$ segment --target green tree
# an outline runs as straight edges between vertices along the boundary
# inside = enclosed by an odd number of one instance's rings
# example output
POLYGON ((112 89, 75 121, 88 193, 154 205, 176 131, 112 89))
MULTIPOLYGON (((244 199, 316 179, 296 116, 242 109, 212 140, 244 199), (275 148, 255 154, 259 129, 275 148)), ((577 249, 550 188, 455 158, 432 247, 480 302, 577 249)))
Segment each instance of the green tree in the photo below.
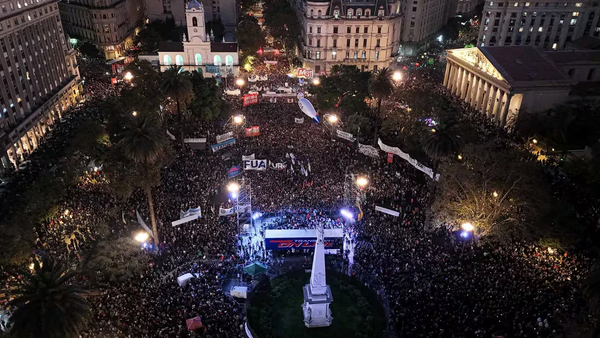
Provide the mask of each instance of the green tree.
POLYGON ((442 159, 447 158, 458 151, 460 146, 460 132, 458 123, 453 118, 442 118, 436 125, 430 129, 430 133, 425 139, 423 144, 425 153, 431 158, 433 159, 436 164, 434 170, 436 173, 437 165, 442 159))
POLYGON ((135 163, 137 172, 140 176, 136 181, 140 182, 147 198, 154 240, 155 245, 158 247, 159 239, 156 222, 152 193, 152 186, 157 185, 160 181, 160 168, 164 165, 164 160, 169 152, 169 143, 166 137, 165 131, 160 127, 155 119, 143 115, 132 119, 120 136, 118 147, 122 150, 125 157, 135 163))
POLYGON ((370 80, 369 78, 368 88, 370 95, 377 100, 377 106, 374 117, 375 123, 375 129, 373 145, 376 145, 379 131, 383 117, 381 113, 381 106, 383 100, 390 97, 394 90, 394 84, 392 78, 392 72, 389 68, 385 67, 372 73, 370 80))
POLYGON ((547 212, 552 200, 549 187, 543 179, 541 169, 528 153, 512 149, 503 149, 492 143, 466 144, 462 151, 463 160, 442 162, 440 170, 441 174, 433 208, 438 217, 445 221, 470 222, 476 227, 477 234, 495 236, 499 239, 508 241, 512 238, 527 238, 540 237, 544 234, 551 232, 551 225, 540 222, 547 212))
POLYGON ((46 256, 44 256, 41 263, 35 259, 33 270, 21 269, 17 272, 21 277, 10 290, 10 294, 13 298, 8 304, 16 309, 9 319, 11 326, 11 335, 25 338, 38 337, 61 338, 77 338, 85 328, 91 316, 90 304, 83 296, 87 293, 84 289, 72 282, 77 275, 46 256))
POLYGON ((338 108, 347 116, 357 113, 364 113, 368 108, 365 102, 367 94, 364 90, 368 85, 369 77, 369 73, 360 71, 356 66, 340 65, 334 65, 331 70, 329 76, 325 77, 320 77, 320 85, 311 85, 308 90, 316 99, 316 108, 320 111, 325 111, 338 108))
POLYGON ((253 16, 244 16, 238 23, 235 34, 240 49, 244 56, 251 55, 255 56, 260 48, 265 47, 265 38, 264 33, 258 23, 258 20, 253 16))
MULTIPOLYGON (((282 43, 289 55, 290 54, 294 54, 294 52, 299 43, 299 36, 301 36, 301 25, 295 11, 287 0, 266 0, 263 4, 263 11, 264 25, 270 34, 277 43, 282 43)), ((282 46, 274 46, 279 48, 282 46)))
POLYGON ((160 34, 154 26, 148 26, 141 30, 134 38, 134 45, 139 47, 141 52, 146 53, 152 53, 157 51, 159 47, 160 42, 163 40, 160 34))
MULTIPOLYGON (((144 60, 135 60, 125 68, 125 72, 131 72, 133 76, 131 82, 132 86, 124 86, 121 92, 121 98, 117 104, 122 108, 122 112, 128 115, 135 111, 142 114, 154 114, 160 110, 160 106, 164 103, 166 98, 165 91, 161 87, 163 79, 161 73, 157 72, 149 62, 144 60)), ((106 110, 110 115, 115 108, 110 106, 106 110)))
POLYGON ((147 254, 141 250, 139 244, 132 239, 127 237, 122 237, 115 240, 109 239, 99 242, 91 255, 87 268, 92 274, 100 270, 110 281, 122 281, 127 280, 135 276, 139 276, 148 266, 149 258, 147 254))
POLYGON ((190 109, 193 115, 199 119, 205 121, 211 121, 217 118, 221 111, 221 93, 214 78, 204 78, 203 74, 195 71, 191 73, 190 80, 193 86, 194 98, 190 104, 190 109))
POLYGON ((161 88, 170 99, 175 102, 178 122, 180 141, 183 147, 183 119, 182 112, 192 99, 193 97, 193 87, 189 77, 189 72, 183 72, 180 66, 170 68, 162 74, 162 81, 161 88))

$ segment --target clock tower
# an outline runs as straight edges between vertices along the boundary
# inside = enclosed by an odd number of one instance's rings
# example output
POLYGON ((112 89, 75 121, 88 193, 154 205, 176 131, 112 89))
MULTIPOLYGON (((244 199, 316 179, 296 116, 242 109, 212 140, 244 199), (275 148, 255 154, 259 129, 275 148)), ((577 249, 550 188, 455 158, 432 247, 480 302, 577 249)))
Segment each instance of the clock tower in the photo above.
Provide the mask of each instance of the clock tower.
POLYGON ((204 12, 204 8, 202 4, 196 0, 192 0, 187 3, 185 13, 186 11, 187 33, 188 41, 193 42, 201 42, 197 40, 200 39, 202 43, 207 41, 205 23, 204 12))

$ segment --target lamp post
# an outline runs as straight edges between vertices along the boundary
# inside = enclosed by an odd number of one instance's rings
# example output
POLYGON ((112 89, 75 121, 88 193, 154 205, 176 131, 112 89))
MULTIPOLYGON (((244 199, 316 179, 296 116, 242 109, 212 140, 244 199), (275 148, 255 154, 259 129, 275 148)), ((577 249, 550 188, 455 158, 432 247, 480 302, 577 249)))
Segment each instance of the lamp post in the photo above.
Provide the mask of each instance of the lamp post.
POLYGON ((402 80, 402 74, 398 71, 397 71, 393 73, 392 78, 396 83, 397 83, 402 80))

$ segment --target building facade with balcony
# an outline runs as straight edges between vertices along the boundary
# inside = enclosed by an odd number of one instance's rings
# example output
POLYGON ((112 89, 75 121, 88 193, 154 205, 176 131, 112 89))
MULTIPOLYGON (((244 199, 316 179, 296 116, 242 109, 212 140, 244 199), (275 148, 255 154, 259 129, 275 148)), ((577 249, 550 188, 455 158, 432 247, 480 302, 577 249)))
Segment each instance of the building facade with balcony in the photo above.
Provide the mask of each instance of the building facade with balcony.
POLYGON ((317 1, 307 1, 299 0, 292 3, 299 17, 303 31, 302 37, 301 56, 304 68, 311 68, 316 74, 328 72, 332 66, 339 64, 346 64, 355 65, 360 69, 364 71, 376 70, 390 65, 397 53, 400 40, 402 17, 399 1, 390 2, 383 0, 352 2, 339 0, 317 1))
POLYGON ((75 104, 80 92, 79 75, 74 51, 63 31, 59 13, 57 0, 0 0, 0 48, 2 55, 0 59, 0 128, 0 171, 15 168, 24 160, 25 156, 37 148, 40 141, 52 124, 56 122, 70 105, 75 104))
POLYGON ((65 30, 71 37, 88 41, 98 47, 107 59, 114 59, 124 55, 126 50, 133 46, 133 38, 142 26, 144 18, 143 0, 69 0, 59 2, 60 13, 65 30))
POLYGON ((478 40, 478 46, 537 46, 545 50, 563 50, 569 42, 585 36, 600 37, 600 1, 564 0, 559 2, 537 1, 490 1, 486 0, 478 40))
POLYGON ((220 42, 214 41, 214 37, 206 35, 206 31, 204 6, 196 0, 192 0, 187 3, 185 11, 186 15, 187 31, 185 42, 162 42, 159 48, 158 57, 161 71, 164 71, 174 65, 181 66, 186 70, 191 71, 197 70, 202 72, 205 77, 222 76, 237 76, 239 63, 238 46, 236 42, 228 42, 224 41, 220 42))

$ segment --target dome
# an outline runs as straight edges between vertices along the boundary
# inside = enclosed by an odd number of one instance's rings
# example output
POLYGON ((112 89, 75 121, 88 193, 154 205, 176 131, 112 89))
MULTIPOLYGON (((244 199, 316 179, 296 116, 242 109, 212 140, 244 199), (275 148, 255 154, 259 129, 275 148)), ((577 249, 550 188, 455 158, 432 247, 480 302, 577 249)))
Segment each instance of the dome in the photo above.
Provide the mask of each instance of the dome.
POLYGON ((196 9, 198 10, 203 9, 203 5, 199 2, 196 0, 192 0, 187 3, 187 9, 189 10, 196 9))

